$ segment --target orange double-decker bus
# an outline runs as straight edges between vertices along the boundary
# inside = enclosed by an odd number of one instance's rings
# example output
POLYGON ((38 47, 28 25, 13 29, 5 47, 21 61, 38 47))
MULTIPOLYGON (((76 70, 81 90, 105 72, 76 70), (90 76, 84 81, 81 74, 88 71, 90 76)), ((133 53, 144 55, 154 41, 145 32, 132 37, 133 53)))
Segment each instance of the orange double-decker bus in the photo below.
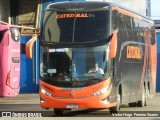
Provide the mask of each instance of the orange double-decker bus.
MULTIPOLYGON (((156 78, 156 70, 157 56, 155 35, 154 26, 154 22, 150 19, 118 5, 104 2, 63 2, 61 3, 55 3, 51 4, 46 8, 43 19, 40 38, 40 62, 40 88, 39 92, 40 98, 40 104, 42 108, 53 108, 56 115, 57 114, 62 114, 65 109, 80 108, 109 108, 111 113, 116 112, 120 109, 120 104, 129 104, 129 106, 137 106, 142 107, 147 105, 149 99, 155 94, 156 78)), ((37 39, 37 35, 27 43, 26 50, 28 57, 32 57, 32 48, 33 42, 37 39)))

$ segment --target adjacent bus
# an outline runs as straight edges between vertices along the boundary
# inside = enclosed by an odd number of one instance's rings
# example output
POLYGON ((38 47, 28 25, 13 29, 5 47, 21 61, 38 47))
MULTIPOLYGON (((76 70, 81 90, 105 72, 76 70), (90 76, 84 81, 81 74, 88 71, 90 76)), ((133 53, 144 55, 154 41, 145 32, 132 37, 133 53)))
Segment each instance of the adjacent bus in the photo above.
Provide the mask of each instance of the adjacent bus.
MULTIPOLYGON (((40 77, 40 88, 39 92, 40 98, 40 106, 45 109, 54 108, 54 114, 62 114, 65 109, 80 108, 109 108, 110 112, 117 112, 122 104, 129 104, 129 106, 138 106, 140 107, 148 105, 148 100, 155 94, 156 78, 156 66, 157 60, 156 43, 154 27, 154 23, 150 18, 143 16, 125 8, 115 4, 102 2, 64 2, 60 3, 54 3, 49 5, 46 9, 44 14, 40 38, 40 59, 39 63, 40 77)), ((26 50, 28 57, 32 57, 32 46, 37 37, 36 36, 27 43, 26 50)))
POLYGON ((17 96, 19 92, 20 86, 19 87, 20 79, 20 34, 18 29, 14 27, 7 25, 0 25, 0 97, 10 97, 17 96))

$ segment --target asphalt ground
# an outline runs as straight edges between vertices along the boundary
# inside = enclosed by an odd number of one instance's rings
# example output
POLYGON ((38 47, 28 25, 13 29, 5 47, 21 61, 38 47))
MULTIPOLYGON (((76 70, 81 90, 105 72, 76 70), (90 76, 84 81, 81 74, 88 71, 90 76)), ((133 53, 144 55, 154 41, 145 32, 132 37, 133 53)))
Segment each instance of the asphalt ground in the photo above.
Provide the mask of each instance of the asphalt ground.
MULTIPOLYGON (((0 112, 1 114, 7 112, 12 112, 13 118, 13 119, 17 118, 16 120, 23 117, 23 119, 28 119, 25 117, 29 117, 32 119, 33 117, 37 119, 43 119, 47 117, 57 120, 60 119, 67 119, 71 120, 76 118, 76 120, 93 119, 98 118, 95 120, 104 119, 106 120, 106 117, 110 119, 115 119, 122 120, 127 118, 132 119, 144 119, 160 120, 160 93, 156 93, 154 97, 149 101, 149 105, 145 107, 133 107, 129 108, 126 104, 126 106, 121 106, 121 110, 119 115, 116 115, 110 114, 108 109, 84 109, 78 110, 80 109, 75 109, 71 111, 66 111, 63 116, 59 116, 55 115, 52 109, 46 110, 41 108, 39 104, 39 96, 36 92, 36 94, 20 94, 16 97, 6 98, 0 98, 0 112), (37 113, 37 114, 37 116, 32 115, 32 113, 37 113), (135 117, 136 114, 140 114, 140 116, 137 116, 135 117), (20 113, 18 114, 14 114, 13 116, 13 113, 20 113), (30 116, 25 116, 26 114, 30 116), (38 116, 40 113, 42 115, 38 116), (17 115, 22 114, 19 116, 17 115), (39 117, 44 116, 41 118, 39 117), (158 118, 157 116, 158 114, 158 118)), ((5 119, 9 119, 9 117, 1 117, 0 120, 1 118, 5 119)))

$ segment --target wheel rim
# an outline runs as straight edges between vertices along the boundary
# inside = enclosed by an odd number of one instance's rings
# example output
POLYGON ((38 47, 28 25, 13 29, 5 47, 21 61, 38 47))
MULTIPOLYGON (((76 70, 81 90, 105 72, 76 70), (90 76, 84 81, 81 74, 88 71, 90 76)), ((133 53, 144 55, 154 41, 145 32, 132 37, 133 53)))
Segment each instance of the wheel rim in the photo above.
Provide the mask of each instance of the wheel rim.
POLYGON ((142 91, 142 105, 146 104, 145 103, 146 98, 146 94, 144 89, 144 85, 142 91))

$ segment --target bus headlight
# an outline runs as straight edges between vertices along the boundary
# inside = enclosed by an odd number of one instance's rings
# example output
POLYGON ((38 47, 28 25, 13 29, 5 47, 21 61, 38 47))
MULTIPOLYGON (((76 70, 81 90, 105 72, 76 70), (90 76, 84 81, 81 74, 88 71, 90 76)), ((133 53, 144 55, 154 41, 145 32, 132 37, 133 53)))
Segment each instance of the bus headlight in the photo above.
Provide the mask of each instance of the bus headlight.
POLYGON ((105 87, 99 91, 95 93, 94 92, 94 96, 98 96, 105 93, 109 88, 109 85, 105 87))
POLYGON ((40 92, 47 96, 52 96, 52 95, 41 87, 40 88, 40 92))

